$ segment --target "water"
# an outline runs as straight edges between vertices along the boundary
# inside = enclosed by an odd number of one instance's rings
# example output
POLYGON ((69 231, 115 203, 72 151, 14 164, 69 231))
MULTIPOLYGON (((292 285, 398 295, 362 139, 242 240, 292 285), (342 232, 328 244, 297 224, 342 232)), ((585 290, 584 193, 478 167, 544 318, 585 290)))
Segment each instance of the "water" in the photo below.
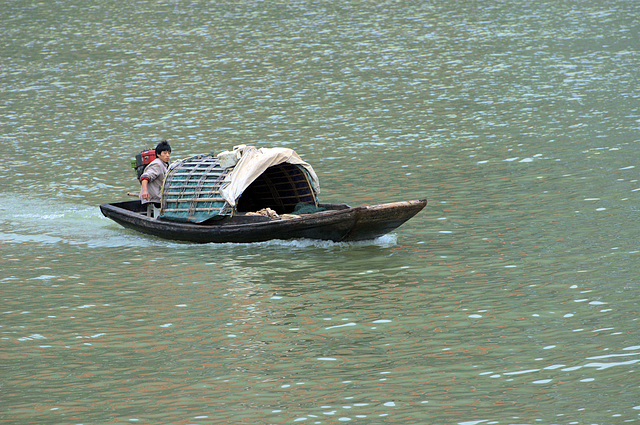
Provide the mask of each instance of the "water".
POLYGON ((488 2, 219 2, 145 1, 96 4, 78 0, 71 2, 11 2, 0 10, 0 271, 0 421, 8 423, 300 423, 611 424, 637 422, 640 414, 638 312, 639 260, 638 156, 640 149, 638 1, 488 2), (292 147, 316 168, 321 181, 323 202, 347 202, 353 205, 429 197, 429 207, 394 233, 374 241, 347 244, 307 241, 274 241, 257 244, 196 245, 168 242, 127 230, 101 216, 98 204, 120 200, 137 187, 128 157, 164 138, 172 143, 174 158, 227 149, 238 144, 292 147))

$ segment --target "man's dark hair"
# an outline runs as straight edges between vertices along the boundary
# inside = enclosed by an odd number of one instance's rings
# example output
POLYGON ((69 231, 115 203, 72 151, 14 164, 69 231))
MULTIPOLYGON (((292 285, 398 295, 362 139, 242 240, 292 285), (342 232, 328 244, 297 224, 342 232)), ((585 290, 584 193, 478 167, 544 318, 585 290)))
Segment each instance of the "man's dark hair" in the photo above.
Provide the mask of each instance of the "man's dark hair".
POLYGON ((166 140, 164 140, 159 143, 158 144, 155 149, 156 156, 159 156, 161 152, 166 151, 171 152, 171 148, 169 144, 166 140))

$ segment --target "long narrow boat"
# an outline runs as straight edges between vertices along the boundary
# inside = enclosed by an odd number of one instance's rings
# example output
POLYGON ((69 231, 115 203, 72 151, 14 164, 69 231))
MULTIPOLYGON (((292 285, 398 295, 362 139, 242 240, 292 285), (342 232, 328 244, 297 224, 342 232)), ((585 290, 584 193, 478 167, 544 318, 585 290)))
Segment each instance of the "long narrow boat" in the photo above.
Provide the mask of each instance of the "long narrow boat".
POLYGON ((325 211, 295 216, 290 214, 280 218, 271 218, 264 216, 241 213, 214 221, 201 223, 175 222, 146 216, 147 208, 138 201, 128 201, 101 205, 100 209, 105 216, 128 228, 166 239, 202 243, 222 243, 231 242, 240 243, 259 242, 275 239, 298 239, 303 238, 336 241, 353 241, 374 239, 392 231, 414 216, 426 206, 428 200, 415 200, 368 206, 352 207, 345 205, 319 204, 325 211))
POLYGON ((303 238, 336 241, 353 241, 373 239, 391 232, 413 217, 426 206, 428 200, 424 199, 355 207, 344 204, 322 204, 318 202, 319 184, 314 169, 291 150, 282 148, 262 149, 245 146, 216 155, 208 154, 191 157, 172 164, 163 183, 161 205, 157 215, 139 200, 104 204, 100 206, 103 215, 127 228, 166 239, 200 243, 242 243, 259 242, 275 239, 296 239, 303 238))

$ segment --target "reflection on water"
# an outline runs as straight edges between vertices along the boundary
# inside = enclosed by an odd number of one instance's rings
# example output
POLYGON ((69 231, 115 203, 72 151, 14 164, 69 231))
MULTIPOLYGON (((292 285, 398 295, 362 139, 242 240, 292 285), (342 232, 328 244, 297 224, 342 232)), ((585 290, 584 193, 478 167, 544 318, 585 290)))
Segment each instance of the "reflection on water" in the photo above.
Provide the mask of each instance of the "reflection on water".
POLYGON ((20 2, 0 10, 3 46, 0 50, 0 185, 1 378, 0 420, 13 423, 461 423, 625 423, 639 420, 637 315, 638 263, 638 146, 639 134, 637 4, 628 1, 435 3, 429 2, 243 2, 226 3, 146 1, 94 4, 79 2, 20 2), (394 233, 378 240, 351 244, 305 241, 274 241, 258 244, 194 245, 164 241, 124 229, 99 214, 98 204, 119 200, 138 187, 128 157, 169 138, 176 158, 227 149, 238 144, 291 146, 316 168, 321 180, 321 201, 356 205, 428 197, 429 207, 394 233))
MULTIPOLYGON (((521 285, 510 268, 486 278, 464 273, 435 256, 425 259, 431 271, 416 273, 408 261, 396 261, 394 249, 374 246, 328 250, 297 248, 290 252, 293 262, 283 258, 271 260, 268 267, 261 265, 260 255, 240 246, 235 257, 220 264, 208 256, 209 246, 176 253, 170 258, 157 255, 149 262, 143 253, 129 249, 116 260, 81 259, 79 253, 67 261, 94 265, 97 270, 111 270, 107 279, 89 269, 76 276, 63 276, 54 258, 49 258, 49 267, 23 282, 30 294, 14 299, 2 313, 10 325, 4 327, 3 344, 12 348, 6 357, 12 386, 6 397, 19 417, 20 407, 29 405, 23 394, 47 401, 37 416, 54 422, 58 411, 69 421, 87 420, 86 413, 74 412, 74 393, 90 404, 92 417, 103 417, 115 410, 121 420, 202 420, 231 421, 268 416, 269 421, 375 419, 389 417, 418 421, 459 421, 476 408, 490 411, 499 406, 501 415, 546 418, 533 405, 549 405, 560 423, 563 417, 593 417, 584 406, 583 393, 599 390, 601 383, 618 381, 630 390, 634 386, 627 378, 640 357, 640 346, 623 344, 629 338, 616 303, 589 287, 521 285), (30 378, 14 365, 24 364, 23 356, 33 359, 30 378), (317 270, 325 261, 336 264, 332 269, 317 270), (370 262, 355 254, 360 250, 368 251, 370 262), (609 326, 603 328, 601 318, 606 316, 609 326)), ((627 412, 609 406, 607 417, 629 417, 627 412)), ((602 394, 611 406, 620 406, 619 393, 615 402, 602 394)), ((283 247, 264 247, 263 256, 283 247)))

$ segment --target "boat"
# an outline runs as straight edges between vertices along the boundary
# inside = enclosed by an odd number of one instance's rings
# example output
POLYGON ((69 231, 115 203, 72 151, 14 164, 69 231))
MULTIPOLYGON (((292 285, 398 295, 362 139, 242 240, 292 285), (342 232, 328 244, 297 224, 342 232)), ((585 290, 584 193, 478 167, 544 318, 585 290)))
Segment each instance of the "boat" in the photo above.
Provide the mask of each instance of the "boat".
POLYGON ((160 208, 150 208, 139 200, 124 201, 99 205, 104 216, 127 228, 164 239, 197 243, 245 243, 262 242, 275 239, 312 239, 339 242, 375 239, 391 232, 416 215, 427 205, 427 199, 421 199, 353 207, 346 204, 328 204, 318 202, 319 184, 315 171, 292 150, 285 148, 256 148, 252 146, 239 146, 230 151, 213 154, 201 154, 171 163, 163 184, 160 208))

